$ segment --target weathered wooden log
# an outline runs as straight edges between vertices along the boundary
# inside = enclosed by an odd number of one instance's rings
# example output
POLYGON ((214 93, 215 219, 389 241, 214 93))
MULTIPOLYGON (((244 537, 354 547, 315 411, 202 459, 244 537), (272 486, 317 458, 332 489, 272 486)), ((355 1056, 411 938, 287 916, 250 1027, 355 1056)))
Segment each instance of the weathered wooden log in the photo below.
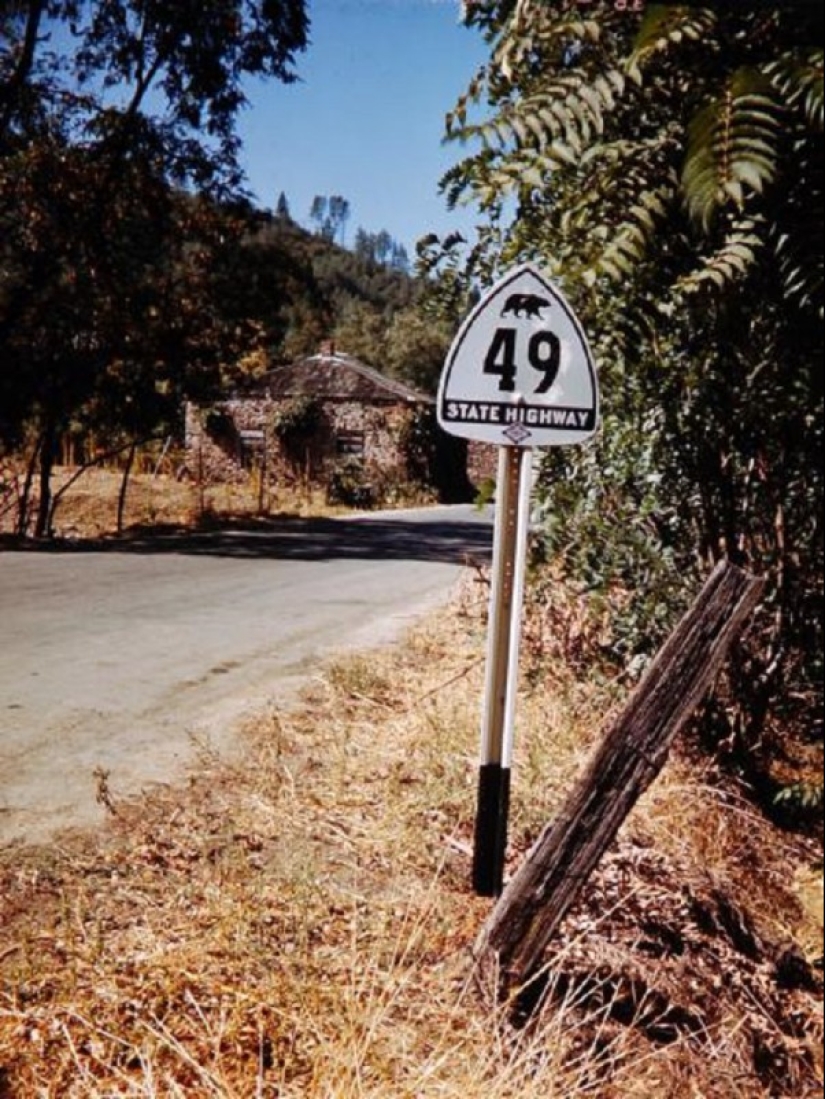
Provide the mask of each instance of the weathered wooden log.
POLYGON ((482 974, 492 975, 502 997, 530 981, 539 971, 549 942, 641 795, 661 772, 674 740, 712 684, 730 648, 759 599, 765 582, 724 561, 713 571, 696 600, 658 654, 622 712, 615 718, 558 818, 549 825, 495 907, 478 940, 475 953, 482 974))

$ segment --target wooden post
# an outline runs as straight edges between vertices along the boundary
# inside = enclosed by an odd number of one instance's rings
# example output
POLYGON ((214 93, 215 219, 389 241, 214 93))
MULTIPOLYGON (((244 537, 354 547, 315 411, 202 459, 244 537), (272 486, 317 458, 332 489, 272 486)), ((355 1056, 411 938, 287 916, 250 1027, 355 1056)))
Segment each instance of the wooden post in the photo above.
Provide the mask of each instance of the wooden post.
POLYGON ((482 714, 481 749, 473 869, 473 887, 479 896, 499 897, 502 893, 507 842, 520 631, 529 518, 532 452, 508 446, 499 449, 494 546, 489 613, 485 687, 482 714))
POLYGON ((199 441, 198 458, 198 487, 199 509, 199 519, 203 520, 206 508, 205 497, 204 468, 203 439, 202 434, 199 441))
POLYGON ((505 719, 508 654, 513 593, 515 542, 517 537, 518 453, 514 448, 502 447, 499 451, 496 490, 496 512, 489 612, 485 684, 482 715, 481 748, 473 865, 473 886, 479 896, 497 897, 502 893, 505 835, 504 823, 509 811, 509 785, 502 767, 503 732, 505 719))
POLYGON ((260 516, 264 514, 265 485, 266 471, 266 445, 265 434, 261 452, 259 456, 258 470, 257 514, 260 516))
POLYGON ((759 599, 765 582, 723 561, 714 570, 693 605, 654 660, 622 713, 615 719, 557 820, 549 825, 493 911, 476 944, 476 957, 483 975, 493 975, 502 996, 532 980, 541 967, 547 945, 637 801, 661 771, 674 740, 712 684, 730 648, 759 599))

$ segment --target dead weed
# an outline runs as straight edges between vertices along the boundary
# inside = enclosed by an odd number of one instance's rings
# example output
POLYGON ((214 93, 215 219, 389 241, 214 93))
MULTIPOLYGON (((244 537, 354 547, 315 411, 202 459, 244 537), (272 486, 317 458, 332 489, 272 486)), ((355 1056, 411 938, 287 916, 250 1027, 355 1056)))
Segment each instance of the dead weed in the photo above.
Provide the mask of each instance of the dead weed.
MULTIPOLYGON (((263 495, 253 479, 241 484, 200 484, 195 478, 170 472, 134 472, 129 479, 123 518, 124 532, 165 529, 194 529, 230 519, 292 515, 305 517, 338 514, 347 509, 327 505, 324 491, 317 487, 299 488, 272 485, 263 495)), ((66 539, 105 538, 117 532, 118 501, 123 475, 115 469, 88 468, 75 480, 78 471, 71 467, 58 467, 52 476, 52 492, 61 497, 54 513, 54 535, 66 539)), ((15 533, 18 521, 15 493, 10 491, 0 501, 0 535, 15 533)), ((29 511, 31 519, 36 512, 36 501, 32 501, 29 511)), ((18 470, 15 480, 22 485, 23 473, 18 470)))
MULTIPOLYGON (((472 946, 489 907, 468 890, 476 783, 477 711, 482 682, 483 626, 477 590, 469 586, 451 622, 443 617, 414 631, 401 647, 340 661, 310 683, 299 706, 266 714, 249 731, 246 758, 230 766, 205 752, 186 789, 165 789, 138 801, 118 801, 105 834, 60 837, 47 849, 6 848, 0 855, 0 1095, 22 1099, 205 1097, 233 1099, 573 1099, 584 1096, 660 1099, 778 1099, 819 1094, 821 1019, 812 960, 815 920, 794 895, 795 874, 814 860, 810 846, 780 835, 741 799, 687 761, 675 761, 636 812, 549 956, 545 985, 531 1014, 486 1007, 473 981, 472 946)), ((513 856, 516 861, 561 802, 617 692, 608 685, 583 690, 556 662, 550 674, 530 676, 521 705, 514 791, 513 856)))

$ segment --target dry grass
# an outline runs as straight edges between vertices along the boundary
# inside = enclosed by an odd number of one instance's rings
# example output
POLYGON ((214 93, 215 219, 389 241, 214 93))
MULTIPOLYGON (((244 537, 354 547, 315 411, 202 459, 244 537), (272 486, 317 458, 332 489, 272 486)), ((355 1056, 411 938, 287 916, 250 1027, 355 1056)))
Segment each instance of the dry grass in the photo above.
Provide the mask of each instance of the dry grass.
MULTIPOLYGON (((487 1004, 473 983, 472 946, 489 907, 467 888, 476 781, 477 708, 482 679, 483 623, 476 591, 470 585, 451 619, 422 625, 400 647, 336 662, 310 684, 299 706, 265 715, 248 732, 249 752, 233 767, 205 753, 185 789, 165 789, 137 801, 120 800, 112 775, 113 817, 104 835, 65 836, 47 849, 7 848, 0 860, 0 1095, 17 1099, 92 1099, 181 1097, 227 1099, 617 1099, 799 1099, 821 1093, 821 1017, 816 990, 780 986, 769 943, 792 941, 812 955, 822 921, 799 902, 793 882, 814 860, 810 846, 776 833, 742 799, 684 760, 676 760, 628 824, 548 959, 548 988, 544 1006, 528 1021, 487 1004)), ((582 687, 557 660, 547 660, 554 673, 530 677, 520 711, 513 831, 515 860, 562 800, 604 715, 621 700, 616 685, 582 687)))
MULTIPOLYGON (((261 515, 321 516, 338 514, 345 509, 326 504, 324 491, 318 487, 297 488, 285 486, 268 490, 262 497, 254 477, 245 484, 199 484, 192 478, 178 478, 172 472, 134 472, 130 477, 124 514, 124 530, 163 528, 192 528, 226 518, 247 518, 261 515)), ((118 503, 122 474, 113 470, 92 468, 85 471, 65 492, 55 511, 54 532, 57 537, 105 537, 116 533, 118 503)), ((0 494, 0 534, 13 533, 17 515, 13 494, 10 490, 5 497, 0 494)), ((76 473, 75 469, 59 467, 54 474, 51 488, 57 494, 76 473)), ((16 473, 22 479, 22 469, 16 473)))

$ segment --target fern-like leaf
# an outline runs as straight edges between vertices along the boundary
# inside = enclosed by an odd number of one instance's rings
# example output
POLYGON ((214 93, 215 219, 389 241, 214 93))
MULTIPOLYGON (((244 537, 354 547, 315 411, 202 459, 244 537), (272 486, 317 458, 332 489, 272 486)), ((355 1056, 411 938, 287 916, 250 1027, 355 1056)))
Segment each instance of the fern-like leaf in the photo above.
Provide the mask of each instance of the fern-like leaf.
POLYGON ((686 205, 692 220, 707 233, 721 209, 732 204, 739 212, 744 209, 748 192, 760 193, 777 176, 780 161, 781 107, 773 93, 773 87, 765 76, 752 69, 742 68, 734 74, 721 94, 699 112, 690 124, 686 158, 682 175, 682 183, 686 205))
POLYGON ((750 218, 737 222, 726 236, 722 245, 715 253, 704 260, 701 267, 679 280, 675 288, 677 294, 692 295, 709 288, 723 294, 732 284, 745 278, 766 246, 766 226, 764 218, 750 218))
POLYGON ((638 266, 649 256, 662 221, 668 214, 674 200, 676 191, 675 181, 655 189, 639 191, 623 220, 613 232, 607 232, 603 226, 601 235, 606 241, 606 246, 584 275, 585 281, 591 284, 603 276, 611 280, 622 279, 632 276, 638 266))
POLYGON ((592 84, 581 74, 564 75, 536 94, 514 103, 508 101, 491 120, 479 125, 461 124, 466 118, 466 108, 450 117, 450 136, 464 141, 479 140, 485 148, 501 153, 529 148, 541 151, 547 159, 563 164, 573 163, 590 144, 594 134, 599 136, 604 132, 605 115, 615 108, 625 84, 620 72, 606 74, 605 78, 592 84))
POLYGON ((627 63, 627 75, 636 82, 641 83, 643 65, 656 55, 681 44, 684 40, 701 41, 706 39, 712 34, 717 22, 717 15, 711 9, 655 4, 647 9, 634 44, 634 49, 627 63))
POLYGON ((789 107, 800 107, 809 126, 814 132, 822 132, 825 94, 823 76, 823 48, 814 48, 805 52, 801 57, 794 54, 786 54, 766 67, 765 71, 774 86, 785 99, 789 107))
POLYGON ((559 18, 558 13, 549 11, 545 0, 520 0, 495 52, 493 64, 507 81, 515 81, 519 72, 525 65, 529 66, 536 50, 540 49, 545 54, 562 54, 571 41, 596 43, 601 35, 601 27, 597 19, 559 18))

